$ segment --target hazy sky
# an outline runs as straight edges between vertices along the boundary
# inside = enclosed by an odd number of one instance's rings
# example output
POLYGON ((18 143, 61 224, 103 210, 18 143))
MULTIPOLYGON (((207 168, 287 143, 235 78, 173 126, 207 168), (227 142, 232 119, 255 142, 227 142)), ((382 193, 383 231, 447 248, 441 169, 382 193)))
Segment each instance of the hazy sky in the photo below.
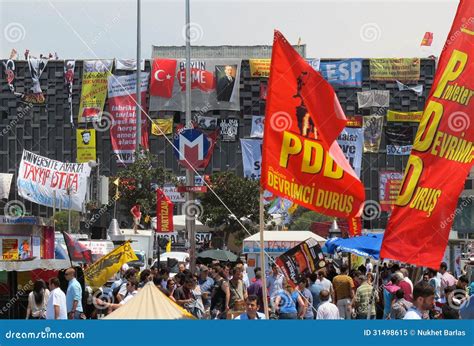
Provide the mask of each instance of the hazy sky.
MULTIPOLYGON (((293 43, 297 43, 299 36, 307 44, 307 57, 405 57, 438 55, 447 37, 458 4, 458 0, 366 1, 335 0, 331 1, 280 1, 221 0, 217 1, 191 0, 191 26, 194 45, 239 45, 272 44, 273 29, 278 28, 293 43), (421 39, 426 31, 434 32, 433 46, 420 48, 421 39)), ((27 47, 33 55, 45 54, 56 51, 60 58, 133 58, 136 54, 136 0, 104 0, 100 1, 84 0, 27 0, 0 0, 0 20, 2 32, 0 44, 0 56, 4 58, 8 56, 11 49, 16 47, 21 57, 27 47)), ((152 45, 184 45, 185 0, 142 0, 142 57, 150 58, 152 45)))

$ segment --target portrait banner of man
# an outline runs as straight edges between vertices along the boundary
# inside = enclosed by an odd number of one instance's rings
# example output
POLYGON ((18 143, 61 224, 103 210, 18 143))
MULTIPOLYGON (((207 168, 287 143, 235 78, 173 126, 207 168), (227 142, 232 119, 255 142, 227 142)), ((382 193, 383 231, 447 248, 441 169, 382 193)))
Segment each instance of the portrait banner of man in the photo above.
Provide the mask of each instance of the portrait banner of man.
POLYGON ((236 78, 237 65, 216 65, 215 69, 215 73, 217 82, 216 91, 216 97, 218 102, 227 102, 231 101, 234 89, 236 78))
POLYGON ((77 129, 76 132, 77 161, 79 163, 85 163, 89 161, 96 161, 96 134, 95 129, 77 129))

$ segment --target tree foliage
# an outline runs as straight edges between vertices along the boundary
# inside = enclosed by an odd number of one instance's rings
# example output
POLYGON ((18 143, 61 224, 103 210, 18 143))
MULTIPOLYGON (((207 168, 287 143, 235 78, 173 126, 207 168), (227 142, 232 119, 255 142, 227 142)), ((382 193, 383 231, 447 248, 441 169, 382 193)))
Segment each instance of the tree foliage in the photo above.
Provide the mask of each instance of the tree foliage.
POLYGON ((319 222, 332 221, 333 218, 307 209, 302 207, 298 207, 298 208, 293 215, 291 224, 289 226, 289 230, 309 230, 311 226, 314 222, 319 222))
MULTIPOLYGON (((69 211, 65 210, 67 211, 59 211, 55 213, 54 218, 55 226, 55 230, 61 232, 66 231, 67 233, 68 229, 68 220, 69 216, 68 215, 69 211)), ((80 213, 76 211, 71 211, 71 233, 75 233, 79 232, 80 228, 80 213)))

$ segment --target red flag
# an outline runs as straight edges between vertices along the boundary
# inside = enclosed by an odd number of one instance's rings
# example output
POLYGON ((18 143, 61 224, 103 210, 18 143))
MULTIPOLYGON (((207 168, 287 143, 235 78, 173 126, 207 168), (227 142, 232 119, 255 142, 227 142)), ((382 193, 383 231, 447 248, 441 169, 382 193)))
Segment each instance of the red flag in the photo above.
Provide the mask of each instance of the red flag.
POLYGON ((354 216, 359 213, 365 197, 364 187, 346 159, 336 140, 339 134, 346 125, 346 119, 335 93, 330 84, 299 55, 279 32, 275 31, 267 100, 263 146, 262 174, 261 178, 262 186, 267 190, 307 208, 330 216, 343 217, 354 216))
POLYGON ((426 32, 424 36, 420 45, 423 46, 431 46, 433 39, 433 33, 431 32, 426 32))
POLYGON ((65 232, 63 232, 66 245, 71 261, 81 262, 89 264, 92 263, 92 255, 91 251, 87 247, 80 243, 69 234, 65 232))
MULTIPOLYGON (((191 68, 191 89, 198 89, 205 92, 210 92, 216 89, 215 81, 215 77, 213 73, 209 71, 196 68, 191 68)), ((177 75, 179 84, 181 88, 181 91, 185 91, 186 85, 186 70, 184 69, 179 71, 177 75)))
POLYGON ((407 165, 399 194, 385 232, 381 252, 381 257, 432 268, 438 268, 446 248, 450 231, 454 216, 459 212, 455 210, 466 179, 472 167, 474 132, 472 127, 474 110, 474 81, 472 77, 474 73, 474 23, 463 19, 474 17, 474 1, 461 0, 448 38, 456 37, 447 41, 440 58, 432 89, 423 114, 407 165))
POLYGON ((348 219, 349 229, 349 234, 352 238, 354 236, 358 236, 362 235, 362 224, 361 217, 353 217, 348 219))
POLYGON ((176 71, 177 61, 174 59, 153 59, 152 72, 150 78, 150 95, 154 96, 158 96, 166 98, 171 98, 173 90, 174 80, 176 75, 176 71))
POLYGON ((157 211, 156 209, 157 217, 157 227, 156 232, 174 232, 173 221, 173 203, 164 193, 162 189, 157 189, 157 211))

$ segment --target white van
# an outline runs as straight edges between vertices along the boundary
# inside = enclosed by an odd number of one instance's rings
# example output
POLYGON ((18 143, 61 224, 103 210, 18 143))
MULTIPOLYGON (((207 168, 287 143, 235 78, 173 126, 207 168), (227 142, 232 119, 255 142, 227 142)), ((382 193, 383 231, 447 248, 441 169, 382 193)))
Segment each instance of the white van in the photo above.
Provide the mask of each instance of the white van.
MULTIPOLYGON (((160 266, 162 266, 166 267, 168 262, 168 259, 173 259, 177 260, 177 264, 169 269, 170 271, 170 277, 172 277, 178 273, 178 268, 179 264, 183 263, 184 264, 188 267, 189 261, 189 253, 185 252, 175 252, 171 251, 173 252, 167 252, 160 254, 160 266)), ((155 266, 157 259, 155 259, 152 266, 155 266)))

